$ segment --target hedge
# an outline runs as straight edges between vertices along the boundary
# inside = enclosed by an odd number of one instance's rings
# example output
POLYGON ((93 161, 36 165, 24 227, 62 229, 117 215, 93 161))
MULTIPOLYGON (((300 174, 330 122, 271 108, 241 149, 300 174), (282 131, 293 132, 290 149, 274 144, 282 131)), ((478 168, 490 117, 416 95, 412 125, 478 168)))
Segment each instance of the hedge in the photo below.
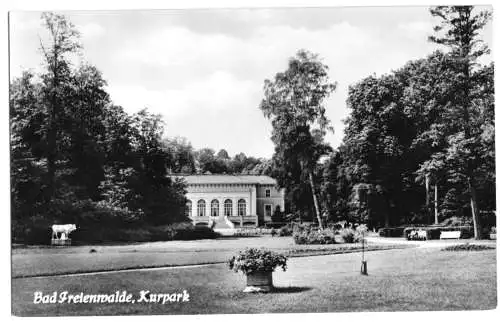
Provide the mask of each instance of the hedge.
POLYGON ((392 227, 388 228, 380 228, 378 232, 380 237, 402 237, 404 233, 405 228, 403 227, 392 227))
MULTIPOLYGON (((190 223, 184 222, 167 225, 157 226, 150 225, 121 227, 95 227, 85 226, 79 227, 70 236, 73 245, 121 242, 148 242, 159 241, 182 240, 213 239, 221 236, 208 227, 200 226, 195 226, 190 223)), ((49 245, 51 242, 51 232, 50 225, 41 223, 33 225, 20 227, 16 230, 22 231, 22 235, 13 235, 13 242, 28 244, 38 244, 49 245)))

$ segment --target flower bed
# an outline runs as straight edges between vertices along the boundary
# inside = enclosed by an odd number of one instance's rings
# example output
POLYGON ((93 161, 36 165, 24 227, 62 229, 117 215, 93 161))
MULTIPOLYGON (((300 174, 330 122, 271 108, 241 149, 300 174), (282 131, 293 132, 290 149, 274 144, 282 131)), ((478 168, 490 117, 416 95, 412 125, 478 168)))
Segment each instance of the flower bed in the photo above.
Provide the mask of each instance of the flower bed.
POLYGON ((466 244, 461 244, 449 246, 442 249, 442 251, 478 251, 495 249, 496 248, 490 246, 484 245, 473 244, 465 243, 466 244))
POLYGON ((331 229, 310 229, 304 228, 306 229, 295 229, 293 233, 293 239, 296 244, 335 244, 335 231, 331 229))

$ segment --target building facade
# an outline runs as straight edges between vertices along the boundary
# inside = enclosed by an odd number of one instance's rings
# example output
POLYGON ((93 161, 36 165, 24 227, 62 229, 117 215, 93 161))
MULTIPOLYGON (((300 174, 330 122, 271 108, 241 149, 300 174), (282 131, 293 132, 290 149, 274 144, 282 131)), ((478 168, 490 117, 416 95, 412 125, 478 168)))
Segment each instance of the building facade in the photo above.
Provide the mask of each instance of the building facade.
POLYGON ((284 189, 278 190, 274 179, 268 176, 246 175, 189 175, 181 177, 187 182, 187 197, 186 214, 195 224, 213 226, 222 228, 253 227, 261 226, 270 221, 277 207, 284 212, 284 189))

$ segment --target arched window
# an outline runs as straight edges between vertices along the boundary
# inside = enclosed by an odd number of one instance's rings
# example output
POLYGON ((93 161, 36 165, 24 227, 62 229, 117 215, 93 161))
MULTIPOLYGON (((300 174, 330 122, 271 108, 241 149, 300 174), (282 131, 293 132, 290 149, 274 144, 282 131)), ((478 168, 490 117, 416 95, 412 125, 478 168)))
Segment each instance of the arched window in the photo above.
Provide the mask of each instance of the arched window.
POLYGON ((244 199, 240 199, 239 201, 238 199, 238 216, 245 216, 246 214, 246 201, 244 199))
POLYGON ((191 217, 192 215, 192 202, 189 200, 187 200, 185 207, 185 214, 187 217, 191 217))
POLYGON ((197 202, 197 214, 199 217, 206 216, 206 204, 204 200, 202 199, 197 202))
POLYGON ((232 216, 232 210, 233 204, 231 199, 226 199, 224 202, 224 216, 232 216))
POLYGON ((219 201, 215 199, 211 201, 211 216, 215 217, 219 216, 219 201))

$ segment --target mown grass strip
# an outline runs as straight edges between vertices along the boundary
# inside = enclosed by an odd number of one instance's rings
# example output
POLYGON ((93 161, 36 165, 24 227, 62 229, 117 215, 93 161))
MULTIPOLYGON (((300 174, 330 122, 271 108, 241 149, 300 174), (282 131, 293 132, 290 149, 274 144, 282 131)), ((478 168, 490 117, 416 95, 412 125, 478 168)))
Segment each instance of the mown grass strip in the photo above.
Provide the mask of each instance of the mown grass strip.
MULTIPOLYGON (((201 262, 189 264, 175 265, 138 265, 107 269, 106 268, 95 270, 82 270, 64 271, 51 273, 39 274, 13 275, 11 279, 36 278, 42 278, 62 276, 74 274, 89 274, 93 273, 97 274, 104 273, 117 272, 130 270, 172 268, 178 267, 197 266, 226 263, 228 261, 224 260, 225 261, 217 261, 201 262)), ((292 249, 287 251, 283 251, 286 255, 292 258, 299 257, 330 255, 361 252, 362 248, 358 246, 354 247, 348 246, 350 247, 336 248, 321 248, 313 249, 309 248, 305 249, 292 249)), ((378 251, 396 249, 400 249, 413 248, 413 246, 401 245, 384 245, 382 246, 373 246, 365 247, 365 252, 374 251, 378 251)))

